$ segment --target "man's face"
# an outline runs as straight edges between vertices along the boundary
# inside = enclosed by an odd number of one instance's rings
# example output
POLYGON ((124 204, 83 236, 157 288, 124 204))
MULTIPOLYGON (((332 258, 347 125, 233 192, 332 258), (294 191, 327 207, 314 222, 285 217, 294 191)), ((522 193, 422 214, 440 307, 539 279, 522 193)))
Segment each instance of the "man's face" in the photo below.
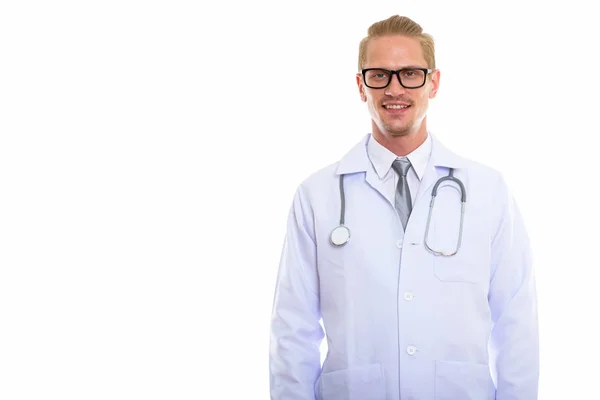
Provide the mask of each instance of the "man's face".
MULTIPOLYGON (((429 99, 433 99, 437 93, 439 82, 439 71, 435 70, 427 79, 424 86, 416 89, 408 89, 401 86, 397 76, 393 76, 389 85, 385 88, 375 89, 366 86, 361 73, 357 73, 357 81, 362 101, 367 102, 373 125, 373 133, 385 136, 405 136, 412 133, 417 134, 425 134, 426 128, 424 123, 428 107, 429 99)), ((362 68, 381 68, 391 70, 396 70, 409 67, 428 68, 418 39, 399 35, 391 35, 373 39, 368 43, 365 62, 362 68)))

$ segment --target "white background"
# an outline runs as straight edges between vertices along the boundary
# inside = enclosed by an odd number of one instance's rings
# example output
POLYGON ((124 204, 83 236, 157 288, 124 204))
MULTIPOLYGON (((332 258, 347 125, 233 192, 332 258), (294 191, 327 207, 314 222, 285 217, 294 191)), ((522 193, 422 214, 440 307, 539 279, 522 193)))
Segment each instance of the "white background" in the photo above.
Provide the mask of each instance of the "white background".
POLYGON ((287 214, 295 188, 309 174, 338 159, 370 129, 368 113, 356 90, 355 77, 358 43, 371 23, 397 13, 416 19, 436 39, 442 88, 430 108, 429 127, 451 150, 502 170, 523 212, 532 240, 538 285, 541 334, 540 399, 579 399, 595 397, 600 353, 598 318, 598 176, 597 156, 598 27, 588 3, 423 1, 301 2, 233 1, 202 5, 198 2, 160 1, 4 1, 0 7, 0 399, 268 399, 268 344, 270 309, 287 214))

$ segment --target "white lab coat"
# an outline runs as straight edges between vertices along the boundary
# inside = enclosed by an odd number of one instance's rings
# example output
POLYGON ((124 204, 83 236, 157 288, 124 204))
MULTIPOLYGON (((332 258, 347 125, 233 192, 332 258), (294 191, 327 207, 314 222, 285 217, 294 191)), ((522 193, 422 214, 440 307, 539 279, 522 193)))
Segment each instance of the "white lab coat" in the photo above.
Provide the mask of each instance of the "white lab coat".
MULTIPOLYGON (((298 187, 289 216, 285 241, 280 263, 273 307, 270 354, 271 399, 280 400, 468 400, 537 400, 538 369, 538 332, 536 294, 528 237, 516 205, 499 173, 490 168, 458 156, 448 150, 433 135, 431 158, 417 194, 405 234, 394 207, 384 194, 380 181, 367 156, 368 135, 340 161, 313 174, 298 187), (455 174, 465 185, 467 198, 461 250, 453 257, 434 256, 424 247, 424 238, 433 185, 439 178, 447 175, 449 167, 455 168, 455 174), (344 247, 336 247, 330 243, 330 232, 340 224, 339 174, 346 174, 344 180, 346 203, 345 224, 351 231, 351 239, 344 247), (319 347, 324 335, 320 323, 321 317, 326 333, 328 353, 321 369, 319 347)), ((452 251, 457 243, 460 214, 460 195, 451 185, 438 190, 427 243, 436 250, 452 251)))

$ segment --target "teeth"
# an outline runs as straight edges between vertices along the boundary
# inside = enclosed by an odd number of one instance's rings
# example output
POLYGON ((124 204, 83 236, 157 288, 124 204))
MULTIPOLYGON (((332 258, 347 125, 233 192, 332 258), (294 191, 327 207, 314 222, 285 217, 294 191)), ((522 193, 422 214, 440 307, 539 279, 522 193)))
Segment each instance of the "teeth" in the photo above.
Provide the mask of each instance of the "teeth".
POLYGON ((386 105, 385 107, 388 109, 399 109, 406 108, 409 106, 399 105, 386 105))

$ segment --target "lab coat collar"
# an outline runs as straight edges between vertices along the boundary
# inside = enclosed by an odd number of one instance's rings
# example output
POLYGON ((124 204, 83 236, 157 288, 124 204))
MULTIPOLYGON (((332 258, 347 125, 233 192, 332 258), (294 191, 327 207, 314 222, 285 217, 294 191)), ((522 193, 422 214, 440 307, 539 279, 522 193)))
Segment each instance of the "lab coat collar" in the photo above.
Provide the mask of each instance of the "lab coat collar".
MULTIPOLYGON (((336 170, 336 175, 365 172, 373 168, 369 160, 367 152, 367 146, 368 142, 371 138, 370 132, 353 148, 341 159, 336 170)), ((430 133, 432 141, 431 158, 429 164, 430 166, 439 167, 455 168, 457 169, 464 168, 466 164, 464 159, 446 148, 442 143, 437 140, 435 136, 430 133)))

